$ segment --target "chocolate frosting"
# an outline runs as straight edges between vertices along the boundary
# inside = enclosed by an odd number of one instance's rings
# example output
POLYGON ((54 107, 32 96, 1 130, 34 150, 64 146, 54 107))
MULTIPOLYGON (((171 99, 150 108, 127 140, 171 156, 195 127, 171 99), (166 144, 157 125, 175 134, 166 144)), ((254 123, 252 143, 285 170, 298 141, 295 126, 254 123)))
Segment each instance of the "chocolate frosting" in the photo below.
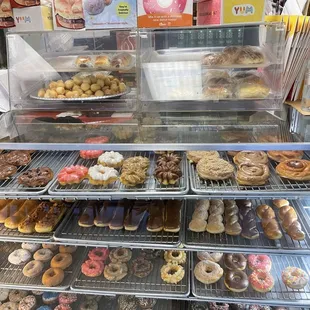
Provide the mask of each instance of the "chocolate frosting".
POLYGON ((227 270, 225 274, 225 281, 227 285, 231 288, 239 290, 245 289, 249 284, 248 278, 245 272, 244 272, 240 270, 227 270))

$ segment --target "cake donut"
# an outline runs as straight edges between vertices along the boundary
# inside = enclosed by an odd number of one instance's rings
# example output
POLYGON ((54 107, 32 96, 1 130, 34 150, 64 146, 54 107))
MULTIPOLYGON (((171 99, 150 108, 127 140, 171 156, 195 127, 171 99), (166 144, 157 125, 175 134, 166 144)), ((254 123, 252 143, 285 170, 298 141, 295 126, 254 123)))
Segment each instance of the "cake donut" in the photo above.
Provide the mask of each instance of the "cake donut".
POLYGON ((16 303, 20 302, 23 298, 27 296, 27 291, 19 290, 11 290, 9 293, 9 301, 16 303))
POLYGON ((247 264, 247 260, 243 254, 237 253, 233 254, 231 253, 229 254, 225 254, 224 257, 224 264, 227 269, 232 270, 243 270, 245 269, 247 264))
POLYGON ((51 267, 54 268, 59 268, 64 270, 69 267, 72 263, 72 255, 68 253, 58 253, 52 258, 51 263, 51 267))
POLYGON ((59 248, 59 252, 62 253, 67 253, 71 254, 75 252, 77 249, 77 247, 76 246, 66 245, 60 245, 59 248))
POLYGON ((117 181, 118 177, 119 176, 118 171, 113 168, 100 165, 97 165, 90 167, 88 171, 88 177, 90 184, 97 185, 107 185, 116 181, 117 181))
POLYGON ((202 261, 206 260, 211 261, 217 263, 222 259, 223 255, 223 253, 217 252, 212 252, 200 251, 196 253, 198 254, 197 255, 198 259, 202 261))
POLYGON ((223 275, 223 270, 220 266, 220 265, 214 262, 210 261, 201 261, 196 264, 196 265, 194 269, 194 274, 197 280, 204 284, 209 284, 216 283, 223 275))
POLYGON ((224 283, 226 287, 230 290, 234 292, 241 292, 245 291, 248 287, 249 283, 246 273, 241 270, 228 270, 225 274, 224 283))
POLYGON ((117 152, 112 151, 110 152, 106 152, 100 156, 99 156, 98 160, 98 164, 102 165, 103 166, 114 168, 119 168, 122 166, 124 159, 123 155, 117 152))
POLYGON ((24 243, 26 242, 22 243, 22 247, 21 245, 22 249, 23 249, 27 250, 32 253, 37 251, 41 246, 40 244, 34 243, 24 243))
POLYGON ((112 263, 113 262, 119 262, 124 263, 128 262, 131 258, 132 256, 132 252, 130 249, 124 248, 118 248, 114 249, 110 252, 109 257, 112 263))
POLYGON ((28 295, 21 300, 19 304, 18 310, 33 310, 36 305, 36 300, 35 296, 31 295, 28 295))
POLYGON ((118 281, 122 279, 126 276, 128 272, 128 268, 126 264, 127 263, 116 262, 118 263, 111 263, 107 265, 104 269, 104 276, 107 280, 112 281, 118 281))
POLYGON ((57 286, 62 283, 62 282, 64 279, 64 272, 62 269, 58 268, 49 268, 49 269, 45 271, 42 277, 42 284, 48 287, 53 287, 57 286))
POLYGON ((259 255, 249 254, 247 258, 249 266, 250 269, 254 271, 256 270, 260 270, 269 272, 270 271, 272 266, 272 262, 269 256, 265 255, 259 255))
POLYGON ((77 301, 77 294, 71 293, 60 293, 59 297, 58 298, 60 304, 71 304, 77 301))
POLYGON ((8 260, 11 264, 16 265, 22 265, 30 261, 31 257, 31 253, 27 250, 22 249, 18 249, 14 251, 8 256, 8 260))
POLYGON ((186 260, 186 252, 184 251, 174 250, 170 250, 172 251, 165 251, 164 254, 164 258, 167 263, 181 264, 185 264, 186 260))
POLYGON ((299 268, 295 267, 289 266, 282 271, 282 280, 285 285, 293 289, 300 289, 304 288, 307 284, 309 280, 309 277, 307 273, 303 270, 299 268))
POLYGON ((161 269, 161 279, 167 283, 176 284, 182 280, 185 274, 184 268, 181 266, 176 264, 168 263, 167 264, 162 266, 161 269))
POLYGON ((90 277, 96 277, 102 274, 104 269, 104 265, 102 261, 99 261, 87 260, 82 264, 81 269, 81 271, 85 276, 90 277))
POLYGON ((0 310, 18 310, 18 304, 13 302, 8 302, 4 303, 1 305, 0 306, 0 310))
POLYGON ((44 266, 43 262, 35 260, 33 260, 26 264, 22 271, 24 276, 28 277, 29 278, 33 278, 39 275, 43 270, 44 266))
POLYGON ((249 277, 249 281, 253 289, 259 292, 264 293, 268 292, 269 291, 273 288, 274 284, 274 279, 271 274, 267 271, 259 270, 255 270, 249 277))
POLYGON ((90 251, 89 250, 88 256, 90 260, 97 261, 105 261, 109 256, 109 250, 106 248, 95 248, 90 251))
POLYGON ((54 255, 52 251, 49 249, 40 249, 36 251, 33 256, 34 260, 42 261, 43 262, 47 262, 52 259, 53 255, 54 255))
POLYGON ((61 185, 74 184, 78 184, 82 182, 87 176, 88 172, 88 168, 80 165, 72 165, 68 167, 64 167, 59 173, 57 177, 58 181, 61 185))

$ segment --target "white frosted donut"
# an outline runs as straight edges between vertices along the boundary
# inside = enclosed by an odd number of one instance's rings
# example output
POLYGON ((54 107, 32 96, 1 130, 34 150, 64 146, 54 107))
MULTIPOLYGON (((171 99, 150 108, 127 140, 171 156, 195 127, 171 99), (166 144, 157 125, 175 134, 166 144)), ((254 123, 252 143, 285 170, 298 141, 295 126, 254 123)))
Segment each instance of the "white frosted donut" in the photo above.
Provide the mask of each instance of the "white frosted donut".
POLYGON ((11 264, 18 265, 22 265, 30 261, 31 257, 32 257, 30 252, 28 250, 22 249, 18 249, 14 251, 9 255, 8 260, 11 264))
POLYGON ((107 167, 105 167, 101 165, 96 165, 89 168, 88 173, 91 178, 97 181, 106 181, 111 178, 118 178, 118 171, 113 168, 107 167))
POLYGON ((202 261, 206 261, 205 260, 214 262, 216 263, 220 261, 223 255, 223 253, 218 252, 214 252, 198 251, 197 254, 198 259, 202 261))
POLYGON ((37 251, 41 246, 40 244, 32 243, 28 243, 24 242, 23 244, 22 242, 22 249, 24 249, 30 251, 32 253, 37 251))
POLYGON ((104 166, 112 167, 116 168, 117 167, 121 167, 122 164, 124 159, 123 155, 117 152, 112 151, 110 152, 106 152, 99 156, 98 161, 98 163, 104 166))

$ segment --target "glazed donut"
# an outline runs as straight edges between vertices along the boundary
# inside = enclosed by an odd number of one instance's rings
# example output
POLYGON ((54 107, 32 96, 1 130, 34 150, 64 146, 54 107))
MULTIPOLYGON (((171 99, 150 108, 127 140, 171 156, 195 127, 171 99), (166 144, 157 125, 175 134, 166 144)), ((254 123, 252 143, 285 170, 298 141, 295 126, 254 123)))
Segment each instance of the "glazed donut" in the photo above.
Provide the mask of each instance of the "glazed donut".
POLYGON ((82 182, 86 177, 88 173, 88 168, 83 166, 77 165, 73 165, 68 167, 64 167, 59 173, 57 177, 58 181, 61 185, 74 184, 78 184, 82 182))
POLYGON ((117 152, 112 151, 110 152, 106 152, 100 156, 99 156, 98 160, 98 164, 109 167, 115 168, 119 168, 122 166, 124 159, 123 155, 117 152))
POLYGON ((9 301, 12 302, 16 303, 20 302, 23 298, 27 296, 27 291, 17 290, 11 290, 9 293, 9 301))
POLYGON ((234 254, 230 253, 232 254, 225 254, 224 257, 224 264, 227 269, 232 270, 243 270, 246 268, 247 262, 247 261, 244 255, 236 253, 234 254))
POLYGON ((172 251, 165 251, 164 254, 164 258, 167 263, 184 264, 185 264, 186 260, 186 252, 184 251, 174 250, 170 250, 172 251))
POLYGON ((255 270, 249 277, 249 281, 251 285, 254 290, 263 293, 265 293, 269 291, 273 288, 274 284, 274 279, 270 273, 266 271, 259 270, 255 270))
POLYGON ((64 279, 64 272, 62 269, 58 268, 49 268, 49 269, 45 271, 42 277, 42 284, 48 287, 52 287, 57 286, 62 283, 62 282, 64 279))
POLYGON ((250 269, 254 271, 256 270, 260 270, 269 272, 270 271, 272 266, 272 262, 269 256, 265 255, 259 255, 249 254, 247 258, 249 266, 250 269))
POLYGON ((246 273, 241 270, 228 270, 225 274, 224 283, 226 287, 230 290, 234 292, 241 292, 245 291, 248 287, 249 282, 246 273))
POLYGON ((0 310, 18 310, 18 304, 14 302, 5 302, 7 303, 3 303, 0 307, 0 310))
POLYGON ((58 249, 58 245, 52 244, 42 244, 42 247, 45 249, 49 249, 54 252, 55 251, 59 250, 58 249))
POLYGON ((306 160, 299 159, 295 159, 293 160, 286 160, 280 163, 276 166, 276 171, 279 176, 280 174, 280 177, 292 180, 301 181, 305 181, 310 180, 310 161, 306 160))
POLYGON ((28 295, 20 301, 19 305, 18 310, 33 310, 36 305, 36 300, 35 296, 31 295, 28 295))
POLYGON ((186 152, 187 158, 190 162, 190 163, 194 163, 197 164, 202 158, 206 157, 210 159, 215 158, 219 158, 220 156, 218 152, 216 151, 188 151, 186 152))
POLYGON ((301 159, 303 156, 303 151, 268 151, 267 154, 269 158, 277 162, 281 162, 286 160, 301 159))
POLYGON ((26 264, 22 271, 24 275, 25 276, 29 278, 33 278, 39 275, 43 270, 44 266, 43 262, 35 260, 33 260, 26 264))
POLYGON ((122 279, 126 276, 128 272, 128 268, 126 264, 125 263, 117 262, 115 263, 111 263, 107 265, 104 269, 104 276, 107 280, 112 281, 118 281, 122 279))
POLYGON ((77 247, 76 246, 64 245, 60 245, 59 248, 59 252, 62 253, 67 253, 71 254, 75 252, 77 249, 77 247))
POLYGON ((167 264, 162 266, 161 269, 161 279, 167 283, 176 284, 182 280, 185 274, 184 268, 181 266, 176 264, 168 263, 167 264))
POLYGON ((212 252, 200 251, 196 253, 198 254, 197 255, 198 259, 202 261, 205 260, 211 261, 217 263, 220 261, 223 255, 223 253, 217 252, 212 252))
POLYGON ((103 262, 108 258, 109 254, 109 249, 105 248, 95 248, 90 251, 89 250, 88 256, 90 260, 97 261, 103 261, 103 262))
POLYGON ((287 286, 293 289, 300 289, 304 288, 307 284, 309 280, 309 277, 307 273, 303 270, 299 268, 295 267, 289 266, 282 271, 282 280, 286 286, 287 286))
POLYGON ((27 250, 22 249, 18 249, 14 251, 8 256, 8 260, 11 264, 16 265, 22 265, 28 262, 31 258, 31 253, 27 250))
POLYGON ((59 268, 64 270, 69 267, 72 263, 72 255, 68 253, 58 253, 52 258, 51 263, 51 267, 54 268, 59 268))
POLYGON ((71 304, 77 301, 77 294, 71 293, 60 293, 59 297, 58 298, 60 304, 71 304))
POLYGON ((26 242, 22 243, 22 249, 27 250, 32 253, 36 251, 41 247, 40 244, 34 243, 24 243, 26 242))
POLYGON ((98 310, 98 304, 96 300, 85 300, 87 301, 82 302, 79 309, 82 310, 98 310))
POLYGON ((68 304, 61 304, 57 305, 54 309, 55 310, 72 310, 71 306, 68 304))
POLYGON ((104 269, 104 265, 102 261, 99 261, 87 260, 82 264, 81 268, 81 272, 86 276, 91 277, 96 277, 102 274, 104 269))
POLYGON ((194 269, 194 274, 197 280, 201 282, 201 283, 208 284, 216 283, 223 275, 223 270, 220 266, 220 265, 214 262, 210 261, 201 261, 199 262, 198 262, 194 269))
POLYGON ((115 262, 119 262, 123 263, 127 262, 131 259, 132 255, 132 251, 130 249, 124 248, 117 248, 113 250, 112 250, 109 255, 110 260, 114 263, 115 262))
POLYGON ((53 252, 49 249, 40 249, 34 253, 33 258, 36 260, 44 262, 48 262, 53 256, 53 252))

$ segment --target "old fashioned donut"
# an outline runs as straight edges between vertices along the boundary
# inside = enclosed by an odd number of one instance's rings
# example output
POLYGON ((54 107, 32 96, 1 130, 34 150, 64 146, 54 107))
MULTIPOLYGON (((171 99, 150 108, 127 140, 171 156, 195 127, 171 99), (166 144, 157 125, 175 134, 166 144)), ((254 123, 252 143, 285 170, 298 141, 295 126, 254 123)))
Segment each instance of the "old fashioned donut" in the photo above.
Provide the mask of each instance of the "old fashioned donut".
POLYGON ((73 165, 68 167, 64 167, 59 173, 57 177, 58 181, 61 185, 74 184, 78 184, 82 182, 87 176, 88 172, 88 168, 80 165, 73 165))
POLYGON ((214 262, 210 261, 201 261, 196 264, 196 265, 194 269, 194 274, 197 280, 205 284, 211 284, 217 282, 223 275, 223 270, 220 266, 220 265, 214 262))
POLYGON ((112 281, 118 281, 122 279, 126 276, 128 272, 128 268, 126 264, 125 263, 117 262, 115 263, 111 263, 107 265, 104 269, 104 276, 107 280, 112 281))
POLYGON ((109 256, 109 249, 105 248, 95 248, 90 251, 89 250, 88 256, 90 260, 97 261, 102 261, 104 262, 109 256))
POLYGON ((33 278, 39 275, 43 270, 44 266, 43 262, 35 260, 33 260, 26 264, 22 271, 24 275, 25 276, 29 278, 33 278))
POLYGON ((16 265, 22 265, 28 262, 31 258, 31 254, 29 251, 22 249, 19 249, 15 250, 8 256, 8 260, 11 264, 16 265))
POLYGON ((9 293, 9 301, 16 303, 20 302, 23 298, 27 296, 27 291, 17 290, 11 290, 9 293))
POLYGON ((249 266, 250 269, 254 271, 256 270, 260 270, 269 272, 270 271, 272 266, 272 262, 269 256, 265 255, 259 255, 249 254, 247 258, 249 266))
POLYGON ((165 251, 164 254, 164 258, 167 263, 184 264, 185 264, 186 260, 186 252, 184 251, 174 250, 170 250, 172 251, 165 251))
POLYGON ((81 272, 86 276, 91 277, 96 277, 102 274, 104 269, 104 265, 102 261, 99 261, 87 260, 82 264, 81 268, 81 272))
POLYGON ((71 304, 77 301, 77 294, 71 293, 60 293, 59 297, 58 298, 60 304, 71 304))
POLYGON ((4 303, 1 305, 0 306, 0 310, 18 310, 18 304, 14 302, 8 302, 4 303))
POLYGON ((234 292, 241 292, 245 291, 248 287, 249 283, 246 273, 241 270, 228 270, 225 274, 224 283, 226 287, 230 290, 234 292))
POLYGON ((185 274, 184 268, 182 266, 175 264, 171 263, 167 263, 167 264, 162 266, 161 269, 161 279, 167 283, 176 284, 182 280, 185 274))
POLYGON ((64 272, 62 269, 58 268, 50 268, 46 271, 45 271, 42 277, 42 284, 48 287, 52 287, 57 286, 62 283, 62 282, 64 279, 64 272))
POLYGON ((224 257, 224 263, 226 268, 230 270, 243 270, 245 269, 247 264, 247 260, 244 255, 236 253, 235 254, 231 253, 229 254, 225 254, 224 257))
POLYGON ((46 244, 42 244, 42 247, 45 249, 49 249, 54 252, 59 250, 57 249, 59 248, 58 245, 52 244, 48 244, 44 243, 46 244))
POLYGON ((269 291, 273 288, 274 284, 274 279, 270 273, 266 271, 259 270, 255 270, 249 277, 249 281, 253 289, 259 292, 264 293, 268 292, 269 291))
POLYGON ((124 248, 117 248, 113 250, 112 250, 109 255, 110 260, 114 263, 115 262, 119 262, 123 263, 127 262, 131 259, 132 255, 132 251, 130 249, 124 248))
POLYGON ((50 249, 40 249, 36 251, 33 256, 34 259, 39 261, 46 262, 50 261, 54 254, 53 253, 50 249))
POLYGON ((59 268, 64 270, 65 269, 69 267, 72 263, 72 255, 68 253, 58 253, 52 258, 51 263, 51 267, 54 268, 59 268))
POLYGON ((64 245, 60 245, 59 248, 59 252, 62 253, 67 253, 71 254, 75 252, 77 249, 77 247, 76 246, 64 245))
POLYGON ((31 295, 29 295, 25 297, 20 301, 18 309, 21 310, 33 310, 36 305, 36 300, 35 296, 31 295))
POLYGON ((282 271, 282 280, 285 285, 293 289, 300 289, 304 288, 307 284, 309 280, 309 277, 307 273, 303 270, 299 268, 295 267, 289 266, 282 271))

